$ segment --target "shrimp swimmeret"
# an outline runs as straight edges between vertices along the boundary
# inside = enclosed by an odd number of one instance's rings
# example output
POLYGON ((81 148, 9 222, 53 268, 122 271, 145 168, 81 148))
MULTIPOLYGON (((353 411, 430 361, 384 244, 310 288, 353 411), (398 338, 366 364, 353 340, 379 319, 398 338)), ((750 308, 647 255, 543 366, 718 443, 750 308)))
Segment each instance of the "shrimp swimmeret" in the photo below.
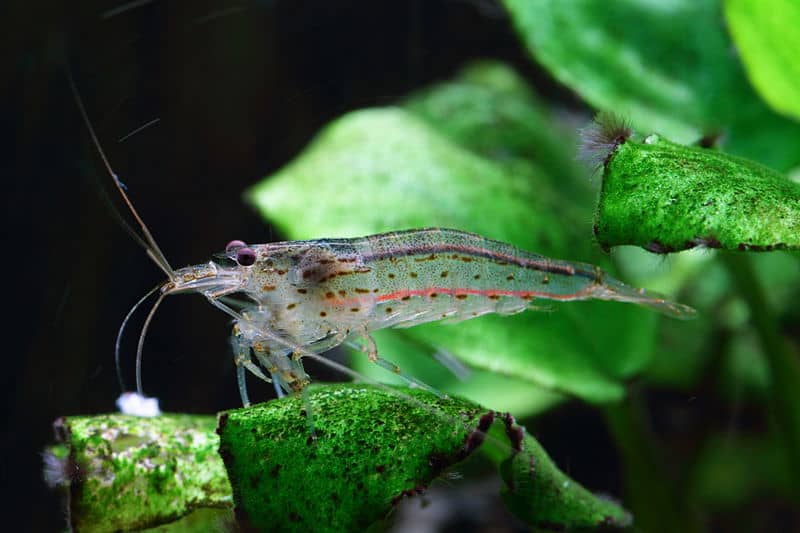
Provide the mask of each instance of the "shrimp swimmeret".
POLYGON ((230 241, 224 253, 206 263, 173 270, 134 208, 106 158, 73 83, 72 88, 95 145, 125 202, 141 228, 147 253, 170 278, 160 287, 160 295, 145 321, 137 352, 137 386, 141 395, 140 363, 144 332, 165 295, 196 292, 234 319, 233 342, 239 389, 244 406, 249 404, 245 380, 245 369, 264 381, 273 382, 279 394, 303 391, 310 382, 301 362, 306 356, 355 377, 359 374, 319 354, 345 342, 364 338, 369 360, 401 376, 410 385, 433 390, 403 372, 395 365, 379 356, 370 332, 384 328, 401 328, 438 320, 457 322, 490 313, 513 314, 528 309, 536 299, 565 301, 595 299, 634 303, 651 308, 675 318, 691 318, 694 309, 622 283, 591 264, 550 259, 501 242, 454 229, 434 228, 407 230, 349 239, 327 239, 248 245, 241 241, 230 241))

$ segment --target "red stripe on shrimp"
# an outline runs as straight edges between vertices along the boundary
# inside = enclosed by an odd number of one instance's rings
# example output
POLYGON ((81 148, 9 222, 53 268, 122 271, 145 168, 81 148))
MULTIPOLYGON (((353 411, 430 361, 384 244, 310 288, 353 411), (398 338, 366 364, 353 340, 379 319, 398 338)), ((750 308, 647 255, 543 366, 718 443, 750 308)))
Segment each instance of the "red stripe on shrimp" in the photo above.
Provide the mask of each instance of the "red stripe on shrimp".
POLYGON ((391 301, 413 296, 434 297, 439 295, 458 296, 463 295, 482 296, 487 298, 504 296, 509 297, 514 297, 522 299, 539 298, 558 300, 572 300, 589 293, 592 287, 588 287, 573 293, 565 294, 560 294, 537 291, 489 289, 448 288, 442 287, 433 287, 431 288, 416 290, 400 290, 378 296, 376 301, 380 302, 391 301))

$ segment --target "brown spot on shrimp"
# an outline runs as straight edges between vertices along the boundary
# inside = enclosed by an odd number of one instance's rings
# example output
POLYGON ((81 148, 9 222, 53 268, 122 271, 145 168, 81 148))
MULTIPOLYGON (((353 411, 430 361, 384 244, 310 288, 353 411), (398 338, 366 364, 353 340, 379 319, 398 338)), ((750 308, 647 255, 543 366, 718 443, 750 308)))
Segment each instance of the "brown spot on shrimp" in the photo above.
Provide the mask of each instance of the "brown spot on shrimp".
POLYGON ((274 291, 276 288, 276 286, 272 285, 266 285, 266 284, 262 286, 262 291, 267 292, 274 291))

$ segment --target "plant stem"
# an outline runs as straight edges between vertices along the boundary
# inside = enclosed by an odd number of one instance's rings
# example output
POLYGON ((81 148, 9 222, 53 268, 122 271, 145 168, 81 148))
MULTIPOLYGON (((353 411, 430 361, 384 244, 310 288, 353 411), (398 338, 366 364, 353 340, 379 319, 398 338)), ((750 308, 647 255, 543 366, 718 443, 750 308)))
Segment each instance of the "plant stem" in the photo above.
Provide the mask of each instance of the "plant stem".
MULTIPOLYGON (((794 472, 800 472, 800 361, 787 344, 780 334, 775 316, 767 302, 761 285, 756 276, 749 258, 742 254, 729 253, 720 255, 738 290, 749 306, 751 321, 759 337, 770 369, 771 385, 768 392, 768 403, 770 414, 773 419, 783 443, 788 463, 794 472)), ((800 497, 800 488, 795 480, 794 494, 800 497)))
POLYGON ((674 481, 669 478, 665 467, 670 461, 661 453, 646 421, 646 416, 635 395, 630 395, 622 403, 605 406, 604 411, 606 423, 618 447, 623 464, 625 493, 625 504, 632 511, 634 518, 634 526, 637 530, 655 533, 670 533, 678 531, 692 533, 701 531, 699 525, 692 519, 681 498, 676 494, 674 481))

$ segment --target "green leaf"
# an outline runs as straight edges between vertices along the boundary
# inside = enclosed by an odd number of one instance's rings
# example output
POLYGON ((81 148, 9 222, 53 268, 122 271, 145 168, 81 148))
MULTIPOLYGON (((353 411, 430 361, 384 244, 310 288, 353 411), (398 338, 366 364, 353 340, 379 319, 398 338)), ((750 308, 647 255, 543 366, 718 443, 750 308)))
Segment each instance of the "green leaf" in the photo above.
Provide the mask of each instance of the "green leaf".
MULTIPOLYGON (((536 385, 530 381, 481 369, 466 367, 452 371, 435 359, 435 352, 442 348, 420 343, 419 337, 408 335, 408 330, 381 330, 373 334, 383 356, 399 365, 408 375, 424 377, 424 382, 435 389, 470 399, 479 404, 488 406, 497 411, 514 413, 516 417, 522 418, 543 412, 565 401, 564 395, 536 385), (465 371, 467 375, 459 375, 455 372, 465 371)), ((400 378, 371 363, 363 353, 354 351, 351 356, 351 366, 359 372, 374 380, 400 385, 405 384, 400 378)), ((453 327, 446 327, 445 331, 453 332, 453 327)), ((446 353, 446 357, 454 358, 452 354, 446 353)), ((463 364, 455 357, 457 363, 463 364)))
POLYGON ((577 484, 555 467, 552 461, 538 442, 531 436, 525 434, 521 446, 522 452, 513 455, 501 465, 501 473, 506 484, 503 491, 503 499, 506 504, 519 518, 543 528, 559 531, 570 531, 594 527, 629 527, 632 523, 632 516, 609 499, 596 496, 577 484))
POLYGON ((214 432, 215 420, 213 416, 169 415, 149 418, 120 415, 79 416, 59 418, 54 425, 62 444, 46 453, 46 479, 51 485, 64 487, 68 492, 70 527, 77 531, 101 532, 138 530, 174 521, 185 516, 186 520, 177 525, 185 530, 206 531, 230 514, 232 493, 222 460, 217 453, 219 440, 214 432), (195 513, 209 508, 214 511, 195 513))
POLYGON ((722 141, 726 150, 786 171, 800 164, 800 125, 776 114, 765 105, 748 84, 726 34, 718 0, 631 0, 612 2, 604 0, 504 0, 516 29, 532 56, 558 80, 574 90, 592 106, 624 115, 639 130, 656 132, 682 143, 693 142, 704 135, 725 133, 722 141))
MULTIPOLYGON (((464 78, 432 89, 410 99, 409 107, 424 118, 399 108, 373 109, 350 113, 328 125, 299 157, 247 193, 248 199, 291 239, 361 236, 391 230, 437 226, 470 231, 552 257, 592 262, 613 271, 611 264, 586 237, 594 201, 586 179, 579 179, 573 162, 558 155, 575 141, 551 126, 553 119, 544 114, 522 83, 505 66, 485 65, 468 70, 464 78), (553 152, 525 146, 534 129, 544 146, 561 147, 553 152)), ((530 312, 510 317, 486 316, 452 326, 422 325, 402 332, 421 346, 443 348, 468 365, 597 402, 615 401, 625 395, 622 381, 644 368, 651 358, 656 314, 635 306, 597 301, 546 305, 555 312, 530 312)), ((409 357, 429 357, 431 348, 405 351, 409 357)), ((382 353, 391 360, 399 353, 382 353)))
POLYGON ((800 26, 800 3, 794 0, 724 0, 725 14, 731 33, 746 69, 748 77, 760 94, 775 110, 795 118, 800 118, 800 35, 797 30, 800 26))
MULTIPOLYGON (((308 398, 291 397, 221 414, 219 424, 221 451, 232 483, 238 518, 246 525, 261 530, 294 531, 360 531, 385 518, 400 499, 422 492, 444 469, 465 459, 481 444, 496 415, 461 399, 440 399, 424 391, 403 391, 412 401, 372 386, 347 384, 311 387, 308 398), (315 438, 309 434, 305 408, 313 414, 315 438)), ((522 430, 506 419, 503 432, 492 431, 483 447, 494 446, 492 457, 514 464, 505 479, 513 485, 506 498, 512 511, 532 525, 555 524, 565 528, 605 525, 627 526, 631 518, 619 505, 597 498, 559 471, 536 441, 529 437, 521 440, 522 430)))
POLYGON ((642 142, 629 141, 617 147, 604 169, 602 190, 595 222, 595 235, 603 248, 632 243, 658 253, 679 251, 699 245, 730 250, 751 250, 800 249, 800 186, 778 173, 757 163, 711 150, 680 145, 652 134, 642 142))

